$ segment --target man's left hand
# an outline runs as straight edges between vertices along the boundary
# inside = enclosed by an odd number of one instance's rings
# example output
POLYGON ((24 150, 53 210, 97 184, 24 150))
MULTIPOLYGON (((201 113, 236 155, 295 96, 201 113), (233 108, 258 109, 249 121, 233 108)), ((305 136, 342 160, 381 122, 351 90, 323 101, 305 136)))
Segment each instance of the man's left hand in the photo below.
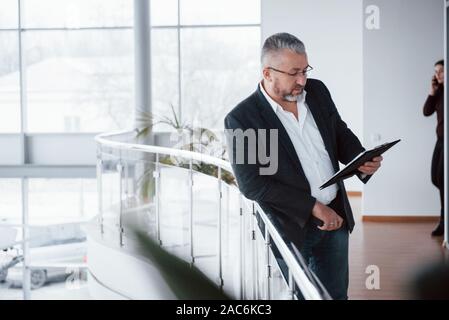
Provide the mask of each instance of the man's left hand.
POLYGON ((359 171, 365 174, 370 175, 374 174, 378 169, 381 165, 381 160, 382 162, 383 158, 384 157, 380 156, 372 159, 372 161, 365 162, 363 165, 358 168, 359 171))

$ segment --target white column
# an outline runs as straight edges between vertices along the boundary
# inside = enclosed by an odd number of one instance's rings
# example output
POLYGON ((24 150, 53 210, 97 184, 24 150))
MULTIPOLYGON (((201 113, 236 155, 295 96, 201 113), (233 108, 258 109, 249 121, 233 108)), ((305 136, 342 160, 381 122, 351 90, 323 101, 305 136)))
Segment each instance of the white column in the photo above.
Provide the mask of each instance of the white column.
POLYGON ((134 0, 134 34, 135 46, 134 50, 135 54, 135 99, 136 117, 139 111, 151 112, 151 35, 150 12, 150 0, 134 0))

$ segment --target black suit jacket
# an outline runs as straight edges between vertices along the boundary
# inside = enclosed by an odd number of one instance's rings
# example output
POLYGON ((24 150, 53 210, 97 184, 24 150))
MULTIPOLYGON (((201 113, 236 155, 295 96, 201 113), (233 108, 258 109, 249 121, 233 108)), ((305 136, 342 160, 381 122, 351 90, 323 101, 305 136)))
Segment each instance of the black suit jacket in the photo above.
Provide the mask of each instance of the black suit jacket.
MULTIPOLYGON (((311 217, 312 209, 317 199, 312 197, 309 184, 292 143, 283 125, 258 87, 254 93, 235 107, 225 118, 225 129, 240 129, 244 131, 248 129, 278 129, 278 171, 273 175, 260 175, 259 170, 262 166, 258 160, 255 164, 248 164, 246 156, 244 164, 236 164, 234 159, 230 159, 240 190, 247 198, 258 202, 264 211, 274 219, 284 237, 293 242, 300 248, 304 236, 303 229, 305 225, 311 217)), ((317 125, 333 165, 335 172, 339 170, 339 162, 346 164, 364 150, 360 142, 341 118, 327 88, 321 81, 314 79, 308 79, 305 88, 307 92, 306 101, 317 125)), ((337 213, 344 218, 350 232, 354 226, 354 220, 343 182, 338 182, 339 191, 334 202, 337 206, 337 213)), ((231 144, 228 136, 228 147, 234 147, 233 154, 236 154, 236 143, 231 144)), ((269 150, 269 135, 267 131, 265 144, 269 150)), ((371 176, 367 176, 362 182, 366 183, 371 176)), ((245 144, 245 155, 249 145, 245 144)))

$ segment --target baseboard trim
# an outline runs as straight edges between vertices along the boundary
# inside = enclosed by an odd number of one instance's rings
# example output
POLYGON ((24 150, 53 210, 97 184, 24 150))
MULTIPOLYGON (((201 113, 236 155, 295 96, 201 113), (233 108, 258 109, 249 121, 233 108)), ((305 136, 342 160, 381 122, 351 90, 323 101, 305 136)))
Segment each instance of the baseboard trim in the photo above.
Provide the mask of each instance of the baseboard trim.
POLYGON ((366 215, 362 216, 362 221, 365 222, 438 222, 440 218, 439 216, 364 216, 366 215))
MULTIPOLYGON (((362 215, 362 221, 365 222, 438 222, 440 218, 439 216, 384 216, 366 215, 362 215)), ((347 191, 348 197, 362 197, 362 191, 347 191)))

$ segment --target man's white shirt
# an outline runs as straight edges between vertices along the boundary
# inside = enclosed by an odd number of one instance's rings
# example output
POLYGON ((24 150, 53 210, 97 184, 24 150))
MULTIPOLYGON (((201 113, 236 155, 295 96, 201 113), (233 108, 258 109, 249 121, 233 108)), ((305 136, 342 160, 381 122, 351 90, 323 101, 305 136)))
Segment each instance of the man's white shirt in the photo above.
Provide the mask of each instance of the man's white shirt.
POLYGON ((338 189, 337 185, 334 184, 322 190, 318 188, 335 173, 333 166, 316 123, 305 101, 307 92, 304 90, 297 100, 298 116, 297 120, 293 113, 286 111, 268 95, 263 87, 262 83, 260 83, 260 89, 284 127, 294 147, 302 167, 311 189, 312 196, 325 205, 329 204, 336 196, 338 189))

